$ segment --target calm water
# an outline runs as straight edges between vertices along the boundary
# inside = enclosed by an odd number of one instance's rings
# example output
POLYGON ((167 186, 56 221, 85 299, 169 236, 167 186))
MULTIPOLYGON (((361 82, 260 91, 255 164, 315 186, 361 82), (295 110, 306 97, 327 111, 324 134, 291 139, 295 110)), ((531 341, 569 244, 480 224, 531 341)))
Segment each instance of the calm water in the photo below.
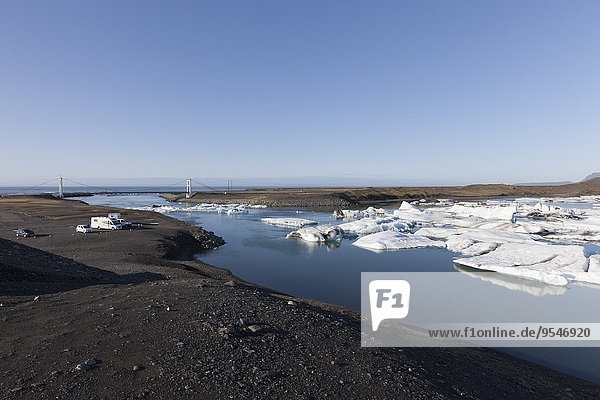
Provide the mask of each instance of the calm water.
MULTIPOLYGON (((271 226, 260 221, 263 217, 298 217, 325 223, 336 222, 330 213, 284 209, 250 209, 248 214, 234 215, 212 213, 179 211, 166 214, 215 232, 226 240, 227 244, 217 249, 198 256, 204 262, 231 270, 234 274, 251 282, 266 286, 295 296, 319 300, 360 310, 360 272, 411 271, 455 271, 452 261, 454 254, 444 249, 415 249, 377 253, 353 246, 349 240, 342 241, 340 246, 319 245, 285 237, 293 228, 271 226)), ((600 383, 600 351, 595 348, 520 348, 502 350, 518 356, 595 382, 600 383)), ((158 196, 140 194, 85 197, 80 200, 94 204, 131 208, 166 204, 187 207, 167 202, 158 196)), ((583 287, 573 286, 560 297, 584 299, 597 305, 600 301, 600 290, 583 287)), ((515 295, 514 291, 502 288, 506 295, 515 295)), ((477 279, 473 279, 473 286, 485 284, 477 279)), ((548 296, 534 299, 538 302, 556 296, 548 296)), ((600 321, 600 312, 589 321, 600 321)))

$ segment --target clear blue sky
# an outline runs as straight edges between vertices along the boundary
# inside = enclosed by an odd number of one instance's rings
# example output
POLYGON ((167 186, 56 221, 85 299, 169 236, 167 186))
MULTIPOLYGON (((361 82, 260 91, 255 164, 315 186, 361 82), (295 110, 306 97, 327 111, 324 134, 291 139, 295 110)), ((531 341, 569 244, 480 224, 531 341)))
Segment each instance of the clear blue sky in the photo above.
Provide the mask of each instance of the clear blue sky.
POLYGON ((369 182, 395 181, 418 183, 517 182, 552 180, 575 180, 600 169, 600 2, 594 1, 252 1, 1 1, 0 9, 0 183, 33 182, 62 174, 73 178, 130 177, 172 177, 293 178, 302 176, 355 177, 369 182))

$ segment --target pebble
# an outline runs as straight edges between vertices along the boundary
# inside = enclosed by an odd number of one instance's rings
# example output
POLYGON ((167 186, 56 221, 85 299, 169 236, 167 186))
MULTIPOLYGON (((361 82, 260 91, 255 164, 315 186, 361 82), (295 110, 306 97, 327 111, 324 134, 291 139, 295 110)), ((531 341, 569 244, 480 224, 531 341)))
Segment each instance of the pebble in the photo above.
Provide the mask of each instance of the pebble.
POLYGON ((263 330, 263 328, 261 326, 257 325, 251 325, 247 327, 247 329, 254 333, 257 333, 263 330))
POLYGON ((91 369, 91 367, 89 365, 85 364, 78 364, 75 369, 79 371, 87 371, 91 369))
POLYGON ((232 334, 236 332, 236 329, 232 326, 228 326, 226 327, 222 327, 218 329, 219 334, 224 335, 228 334, 232 334))
POLYGON ((134 365, 133 367, 133 371, 139 371, 143 369, 143 367, 139 365, 134 365))
POLYGON ((226 286, 232 287, 236 286, 236 282, 232 280, 228 281, 223 284, 226 286))
POLYGON ((297 304, 293 301, 290 300, 286 303, 289 305, 295 306, 293 305, 297 304))
POLYGON ((89 359, 84 363, 89 366, 96 365, 97 363, 97 361, 96 360, 92 358, 93 359, 89 359))

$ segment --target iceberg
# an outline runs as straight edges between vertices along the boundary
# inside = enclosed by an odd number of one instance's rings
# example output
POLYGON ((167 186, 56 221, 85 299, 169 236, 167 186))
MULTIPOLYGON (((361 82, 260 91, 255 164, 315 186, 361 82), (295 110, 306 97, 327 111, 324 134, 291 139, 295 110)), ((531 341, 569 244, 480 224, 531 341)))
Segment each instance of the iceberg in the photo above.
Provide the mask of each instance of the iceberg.
POLYGON ((279 226, 299 228, 304 226, 313 225, 317 225, 318 222, 306 219, 300 218, 262 218, 261 221, 268 224, 279 226))
MULTIPOLYGON (((467 217, 472 217, 489 220, 499 220, 514 221, 515 215, 517 211, 517 205, 505 206, 500 205, 498 206, 477 206, 461 204, 457 204, 446 208, 440 208, 440 211, 444 211, 458 216, 467 217)), ((434 210, 438 211, 435 208, 431 210, 434 210)))
POLYGON ((491 273, 485 273, 482 271, 458 265, 454 265, 455 269, 471 277, 506 288, 510 290, 523 292, 538 297, 549 295, 564 295, 569 289, 565 286, 548 285, 544 283, 526 279, 522 279, 517 277, 490 272, 491 273))
POLYGON ((589 261, 588 273, 600 273, 600 255, 597 254, 595 255, 590 256, 589 261))
POLYGON ((359 219, 364 217, 363 212, 359 210, 335 210, 333 213, 334 218, 337 219, 359 219))
POLYGON ((499 245, 496 249, 488 253, 468 258, 459 258, 454 261, 462 265, 474 268, 498 272, 504 274, 543 282, 555 285, 565 285, 572 281, 577 281, 591 283, 600 283, 600 275, 593 272, 588 273, 589 260, 586 256, 586 252, 583 246, 575 245, 563 245, 543 243, 505 243, 499 245))
POLYGON ((345 223, 338 225, 346 232, 350 232, 356 235, 365 235, 390 230, 405 232, 408 232, 414 224, 403 221, 397 218, 365 218, 360 220, 345 223))
POLYGON ((384 231, 382 232, 376 233, 361 237, 353 243, 353 245, 375 251, 393 250, 428 247, 445 247, 445 242, 433 240, 423 236, 417 236, 413 234, 408 234, 392 231, 384 231))
POLYGON ((344 230, 334 225, 318 225, 320 226, 302 228, 296 231, 292 232, 285 237, 290 238, 299 238, 306 241, 311 242, 324 242, 341 241, 344 235, 344 230))
POLYGON ((163 205, 155 205, 148 207, 138 207, 133 209, 163 213, 180 212, 209 212, 224 213, 229 215, 236 214, 243 214, 248 213, 247 209, 249 206, 241 204, 225 204, 203 203, 192 206, 186 206, 163 205))

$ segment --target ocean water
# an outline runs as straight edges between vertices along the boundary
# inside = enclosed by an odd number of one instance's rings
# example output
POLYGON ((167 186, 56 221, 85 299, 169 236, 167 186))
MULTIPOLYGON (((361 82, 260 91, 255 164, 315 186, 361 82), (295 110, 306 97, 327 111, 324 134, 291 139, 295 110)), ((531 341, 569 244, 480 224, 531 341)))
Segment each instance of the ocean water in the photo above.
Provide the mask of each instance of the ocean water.
MULTIPOLYGON (((343 240, 339 246, 315 244, 285 237, 293 228, 277 227, 260 222, 263 217, 299 217, 325 223, 335 222, 331 214, 297 209, 267 209, 250 209, 248 214, 231 215, 201 212, 177 211, 166 214, 214 232, 225 239, 227 244, 217 249, 198 255, 199 259, 209 264, 229 269, 236 275, 251 282, 269 287, 291 295, 342 305, 356 310, 360 309, 360 272, 413 271, 457 272, 452 261, 454 254, 444 249, 415 249, 377 253, 353 246, 349 240, 343 240)), ((600 348, 516 348, 500 350, 594 382, 600 383, 600 348)), ((154 205, 170 205, 184 209, 188 205, 169 203, 155 194, 136 194, 84 197, 79 199, 88 203, 128 208, 148 207, 154 205)), ((592 288, 573 286, 562 297, 597 305, 600 301, 600 290, 592 288)), ((502 295, 521 296, 543 306, 545 300, 551 305, 551 298, 556 296, 537 297, 501 288, 493 292, 500 293, 499 302, 502 295)), ((473 288, 480 289, 485 283, 477 279, 472 279, 473 288)), ((599 321, 599 314, 590 317, 590 322, 599 321)))

